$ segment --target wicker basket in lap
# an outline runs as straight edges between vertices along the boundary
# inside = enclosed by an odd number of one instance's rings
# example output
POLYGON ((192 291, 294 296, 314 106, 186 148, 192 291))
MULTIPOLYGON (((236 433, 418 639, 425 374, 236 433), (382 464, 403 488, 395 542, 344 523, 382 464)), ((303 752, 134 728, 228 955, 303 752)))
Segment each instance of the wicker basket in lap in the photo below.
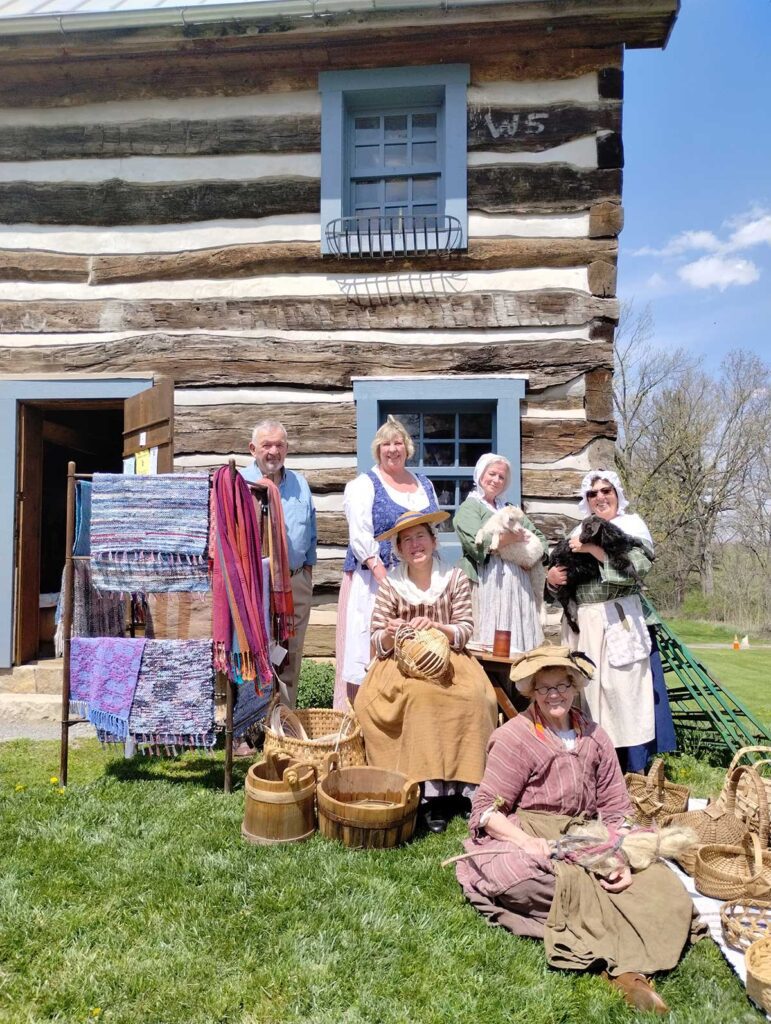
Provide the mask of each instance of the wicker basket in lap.
POLYGON ((761 938, 750 946, 745 955, 745 963, 747 972, 746 983, 747 995, 768 1014, 771 1013, 771 938, 761 938))
MULTIPOLYGON (((732 771, 725 793, 723 807, 713 804, 702 810, 689 811, 666 818, 664 823, 690 827, 695 833, 700 845, 740 845, 749 830, 737 809, 737 792, 743 781, 756 792, 756 805, 758 816, 759 837, 763 846, 767 845, 769 826, 769 810, 762 781, 754 769, 747 766, 740 766, 732 771)), ((687 873, 694 875, 697 847, 677 857, 678 862, 687 873)))
POLYGON ((771 938, 771 901, 763 900, 735 900, 724 903, 721 907, 720 914, 722 931, 726 944, 735 949, 745 950, 754 942, 763 938, 771 938))
POLYGON ((286 754, 301 763, 313 765, 317 769, 319 779, 325 776, 328 770, 327 761, 329 753, 338 752, 340 767, 361 766, 366 764, 363 739, 360 728, 353 715, 330 709, 301 709, 294 713, 300 721, 308 739, 281 736, 268 726, 264 727, 265 738, 264 753, 286 754))
POLYGON ((741 845, 727 845, 721 844, 701 846, 697 851, 694 878, 696 888, 703 895, 719 900, 766 899, 771 898, 771 852, 764 850, 757 835, 748 832, 741 845))
MULTIPOLYGON (((765 755, 750 764, 760 776, 765 791, 766 805, 771 804, 771 776, 764 776, 760 769, 769 770, 765 767, 771 765, 771 746, 747 746, 739 749, 732 760, 727 773, 724 788, 716 802, 719 807, 725 804, 728 782, 734 769, 751 754, 765 755)), ((746 822, 751 831, 759 832, 760 824, 757 788, 745 777, 740 780, 736 795, 736 815, 746 822)))
POLYGON ((435 628, 417 629, 406 623, 397 629, 394 645, 394 653, 397 664, 401 672, 408 677, 438 682, 445 682, 450 664, 450 644, 445 634, 435 628))
POLYGON ((686 786, 673 783, 665 778, 663 760, 659 758, 654 761, 647 775, 627 773, 625 779, 634 810, 634 821, 640 825, 647 826, 658 823, 664 818, 687 810, 691 790, 686 786))

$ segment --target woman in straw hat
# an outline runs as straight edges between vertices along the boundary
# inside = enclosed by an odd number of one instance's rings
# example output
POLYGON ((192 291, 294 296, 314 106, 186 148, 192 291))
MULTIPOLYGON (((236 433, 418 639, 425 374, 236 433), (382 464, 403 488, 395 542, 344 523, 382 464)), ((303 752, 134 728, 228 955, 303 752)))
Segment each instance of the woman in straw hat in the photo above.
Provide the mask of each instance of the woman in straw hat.
MULTIPOLYGON (((628 512, 628 503, 620 478, 612 470, 598 469, 586 474, 582 480, 579 512, 583 518, 592 514, 615 525, 642 543, 629 551, 638 579, 610 565, 603 549, 593 544, 582 544, 579 539, 580 526, 574 530, 569 542, 572 550, 593 556, 599 563, 599 579, 579 586, 576 597, 579 634, 575 634, 563 619, 563 642, 588 654, 597 665, 597 672, 583 693, 584 705, 593 719, 601 725, 613 740, 623 767, 629 771, 644 772, 651 755, 676 750, 675 733, 654 630, 647 625, 639 595, 639 577, 644 577, 651 568, 654 547, 650 532, 641 516, 628 512)), ((565 583, 565 569, 554 565, 547 574, 547 589, 565 583)))
MULTIPOLYGON (((507 630, 511 633, 510 647, 512 652, 524 652, 537 646, 544 640, 539 613, 540 594, 534 595, 530 571, 490 550, 492 537, 488 536, 477 542, 477 536, 481 528, 496 512, 507 505, 504 496, 511 484, 511 463, 503 456, 491 452, 480 456, 473 471, 474 487, 460 506, 453 520, 453 526, 462 546, 463 556, 459 564, 471 581, 475 624, 474 641, 491 649, 496 629, 507 630)), ((502 547, 524 543, 527 531, 533 532, 541 543, 544 555, 548 552, 548 543, 543 535, 528 518, 524 517, 519 527, 502 535, 500 542, 502 547)))
POLYGON ((370 470, 360 474, 345 486, 344 509, 348 525, 349 545, 344 563, 337 615, 334 707, 343 710, 354 700, 370 661, 370 622, 378 587, 396 561, 390 542, 380 540, 378 535, 388 531, 404 511, 437 511, 438 504, 433 485, 426 475, 412 473, 405 465, 414 454, 414 444, 405 426, 391 415, 374 436, 371 447, 374 464, 370 470))
POLYGON ((445 831, 451 799, 471 797, 484 772, 485 748, 496 723, 497 705, 492 686, 477 661, 463 651, 473 629, 469 583, 461 569, 448 567, 438 559, 432 526, 449 518, 445 511, 402 514, 393 528, 378 536, 378 541, 391 540, 401 563, 380 583, 372 619, 372 639, 377 659, 364 681, 355 700, 355 710, 364 735, 368 764, 400 772, 423 785, 423 816, 430 831, 445 831), (429 680, 405 676, 393 656, 398 629, 406 623, 419 630, 432 628, 445 635, 450 645, 449 665, 442 678, 429 680))
POLYGON ((572 704, 593 674, 593 665, 583 654, 564 647, 540 647, 523 656, 510 672, 519 692, 532 700, 527 711, 498 728, 491 739, 484 777, 474 798, 466 850, 474 856, 457 862, 457 877, 471 903, 492 922, 523 936, 544 938, 549 965, 566 969, 602 971, 624 998, 635 1007, 665 1014, 667 1007, 648 982, 647 975, 674 968, 692 935, 693 905, 679 879, 660 861, 633 876, 628 865, 603 880, 581 866, 552 859, 551 840, 556 840, 574 816, 600 817, 609 830, 621 828, 632 808, 611 740, 600 726, 584 718, 572 704))

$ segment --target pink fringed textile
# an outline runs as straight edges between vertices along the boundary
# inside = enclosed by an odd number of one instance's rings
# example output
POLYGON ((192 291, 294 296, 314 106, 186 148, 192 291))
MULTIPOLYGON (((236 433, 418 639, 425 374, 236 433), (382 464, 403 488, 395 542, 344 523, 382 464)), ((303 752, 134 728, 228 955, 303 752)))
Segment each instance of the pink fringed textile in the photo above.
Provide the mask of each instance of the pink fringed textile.
POLYGON ((279 489, 273 482, 264 477, 250 485, 254 488, 260 488, 266 491, 269 509, 270 546, 269 551, 271 578, 271 610, 276 641, 282 642, 295 635, 294 622, 294 609, 285 525, 279 489))
POLYGON ((269 641, 265 630, 262 599, 262 568, 259 526, 250 490, 240 474, 232 474, 229 467, 221 467, 213 476, 211 502, 213 529, 213 558, 212 573, 214 664, 216 669, 225 673, 236 683, 252 681, 260 693, 273 678, 269 657, 269 641))

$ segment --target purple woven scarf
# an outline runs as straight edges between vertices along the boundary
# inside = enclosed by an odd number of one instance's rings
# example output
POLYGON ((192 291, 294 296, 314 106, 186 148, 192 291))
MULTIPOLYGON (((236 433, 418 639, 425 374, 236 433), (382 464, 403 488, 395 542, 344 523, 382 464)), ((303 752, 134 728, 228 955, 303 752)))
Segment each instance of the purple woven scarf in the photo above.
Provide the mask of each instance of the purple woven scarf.
POLYGON ((70 659, 70 713, 86 717, 100 732, 119 740, 126 740, 128 733, 128 721, 139 676, 145 643, 144 639, 116 638, 86 638, 72 637, 70 659))

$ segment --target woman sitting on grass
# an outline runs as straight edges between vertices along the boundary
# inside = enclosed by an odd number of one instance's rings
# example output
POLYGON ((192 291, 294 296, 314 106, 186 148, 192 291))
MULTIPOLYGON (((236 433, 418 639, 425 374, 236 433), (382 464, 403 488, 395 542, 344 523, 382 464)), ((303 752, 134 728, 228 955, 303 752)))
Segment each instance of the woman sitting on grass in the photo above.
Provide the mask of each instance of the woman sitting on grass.
POLYGON ((407 512, 400 516, 393 528, 376 539, 394 540, 400 563, 380 584, 372 618, 372 641, 378 658, 364 680, 355 701, 355 711, 363 733, 369 765, 397 771, 423 784, 423 820, 429 831, 443 832, 453 800, 471 797, 484 772, 486 746, 496 722, 497 704, 493 688, 478 662, 463 651, 473 629, 469 581, 461 570, 444 565, 436 555, 436 539, 430 525, 447 519, 449 513, 439 511, 426 513, 407 512), (396 633, 407 622, 417 629, 433 628, 446 635, 451 646, 450 670, 443 681, 431 681, 404 676, 393 656, 396 633))
POLYGON ((636 1008, 663 1014, 669 1010, 646 976, 675 967, 687 943, 701 937, 693 930, 694 911, 691 899, 675 874, 660 861, 633 875, 628 864, 602 879, 580 865, 552 859, 549 840, 556 840, 575 816, 600 817, 609 830, 621 828, 632 809, 611 739, 600 726, 583 718, 573 706, 574 699, 593 673, 592 664, 581 652, 570 653, 567 647, 540 647, 523 656, 510 673, 520 692, 532 700, 527 711, 498 728, 491 739, 484 777, 474 799, 466 850, 475 856, 458 861, 455 873, 469 901, 492 921, 521 936, 543 938, 551 967, 600 972, 636 1008))

